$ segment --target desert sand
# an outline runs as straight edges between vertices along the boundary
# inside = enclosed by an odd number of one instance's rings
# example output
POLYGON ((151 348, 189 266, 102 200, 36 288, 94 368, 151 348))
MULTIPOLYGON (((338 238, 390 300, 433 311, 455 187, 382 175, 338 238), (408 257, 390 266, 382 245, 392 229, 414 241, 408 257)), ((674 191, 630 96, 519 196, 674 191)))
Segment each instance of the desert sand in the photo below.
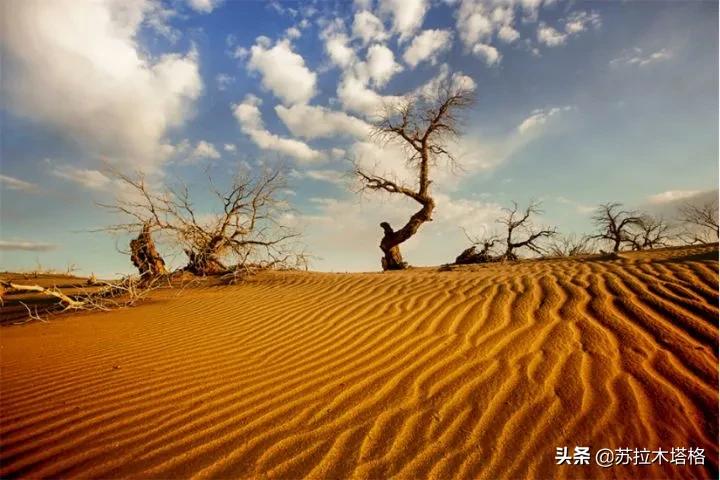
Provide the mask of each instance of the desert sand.
POLYGON ((159 291, 141 306, 104 313, 86 313, 51 317, 49 322, 1 328, 1 379, 0 476, 7 477, 304 478, 713 478, 718 473, 718 276, 717 245, 577 259, 545 260, 443 269, 425 268, 389 273, 345 274, 270 271, 242 285, 159 291), (649 448, 700 447, 705 451, 705 465, 597 466, 555 464, 555 448, 564 446, 649 448))

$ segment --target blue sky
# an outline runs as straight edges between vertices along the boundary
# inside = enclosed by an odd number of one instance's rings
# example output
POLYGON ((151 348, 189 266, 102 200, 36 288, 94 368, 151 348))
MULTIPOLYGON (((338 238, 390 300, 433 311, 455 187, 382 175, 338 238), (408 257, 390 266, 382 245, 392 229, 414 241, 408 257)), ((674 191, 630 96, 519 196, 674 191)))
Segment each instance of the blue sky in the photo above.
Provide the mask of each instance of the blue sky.
POLYGON ((207 172, 222 180, 245 167, 280 161, 290 168, 290 197, 296 210, 291 224, 302 231, 315 270, 378 270, 381 220, 397 225, 417 208, 400 198, 357 194, 349 177, 351 159, 408 177, 400 151, 371 143, 366 128, 380 102, 418 90, 435 79, 454 76, 474 87, 478 102, 466 115, 462 136, 454 147, 465 169, 455 175, 439 166, 434 187, 438 205, 435 220, 404 246, 405 258, 414 265, 440 264, 453 259, 466 244, 460 226, 477 233, 492 229, 500 208, 515 200, 542 199, 545 213, 541 221, 568 233, 590 231, 590 207, 611 200, 650 210, 704 195, 718 187, 718 2, 623 2, 378 0, 354 2, 168 1, 4 1, 2 50, 3 58, 0 220, 0 265, 4 270, 77 264, 82 272, 106 275, 132 271, 127 257, 115 250, 128 240, 90 231, 113 221, 94 203, 111 200, 120 191, 105 169, 109 163, 126 172, 141 170, 159 181, 180 178, 190 184, 200 209, 211 209, 205 187, 207 172))

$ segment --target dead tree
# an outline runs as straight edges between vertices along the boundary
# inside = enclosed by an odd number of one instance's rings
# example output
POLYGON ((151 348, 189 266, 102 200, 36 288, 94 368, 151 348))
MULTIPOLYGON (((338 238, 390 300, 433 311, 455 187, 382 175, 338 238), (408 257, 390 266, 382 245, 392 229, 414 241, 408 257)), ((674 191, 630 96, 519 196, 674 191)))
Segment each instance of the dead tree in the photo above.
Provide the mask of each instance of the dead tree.
POLYGON ((691 243, 709 243, 714 236, 716 242, 720 236, 720 227, 718 223, 718 201, 716 199, 700 205, 689 203, 684 204, 680 209, 680 219, 694 230, 687 235, 685 235, 691 239, 691 243))
POLYGON ((454 159, 447 148, 448 140, 456 138, 459 132, 457 113, 471 105, 473 100, 472 92, 459 86, 452 86, 448 83, 432 98, 421 96, 408 97, 402 102, 386 107, 385 112, 375 124, 372 135, 376 140, 383 143, 396 142, 403 146, 407 155, 408 164, 417 175, 417 183, 415 187, 408 186, 385 176, 365 171, 358 167, 355 172, 365 189, 403 195, 418 203, 422 207, 413 214, 405 225, 396 230, 387 222, 382 222, 383 237, 379 245, 384 255, 381 262, 383 270, 396 270, 405 268, 407 264, 403 260, 399 246, 414 235, 424 223, 431 221, 435 203, 430 191, 431 179, 431 168, 437 165, 438 160, 443 157, 454 163, 454 159))
POLYGON ((548 251, 548 255, 552 257, 569 257, 592 254, 595 250, 592 238, 586 235, 578 236, 571 234, 558 237, 550 245, 548 251))
POLYGON ((498 236, 494 235, 484 238, 473 237, 463 228, 466 238, 470 241, 472 245, 455 258, 455 264, 474 264, 491 262, 497 260, 492 251, 494 247, 499 241, 498 236), (479 252, 477 249, 478 246, 482 246, 479 252))
POLYGON ((661 218, 648 215, 642 215, 629 234, 629 241, 632 246, 632 249, 637 251, 662 247, 670 245, 672 226, 661 218))
POLYGON ((166 274, 165 262, 157 250, 151 235, 150 223, 145 223, 142 227, 140 232, 137 238, 130 241, 130 248, 131 260, 133 264, 139 271, 140 276, 144 279, 151 278, 166 274))
POLYGON ((149 237, 149 231, 159 231, 167 234, 174 246, 181 248, 188 258, 185 270, 200 276, 224 273, 251 263, 266 266, 287 265, 299 256, 292 241, 298 237, 297 233, 279 221, 291 210, 282 197, 286 185, 281 169, 263 171, 256 175, 245 173, 238 175, 226 191, 218 190, 210 178, 211 190, 216 198, 218 207, 213 213, 199 212, 191 201, 188 187, 184 184, 176 188, 165 186, 157 194, 141 174, 134 178, 118 173, 114 174, 133 193, 117 200, 115 204, 100 205, 112 211, 130 217, 130 222, 110 226, 103 230, 125 232, 140 231, 140 236, 134 241, 133 262, 137 262, 146 269, 159 269, 157 250, 151 252, 152 241, 149 237))
POLYGON ((505 217, 497 221, 504 226, 506 233, 505 240, 505 251, 499 258, 503 260, 518 260, 515 250, 522 248, 527 248, 536 253, 540 254, 544 254, 544 248, 539 245, 539 241, 544 238, 549 238, 557 234, 557 229, 544 227, 538 229, 533 226, 531 217, 542 213, 539 202, 531 201, 524 211, 519 210, 517 203, 513 201, 513 207, 503 209, 506 213, 505 217), (514 235, 525 233, 525 238, 522 240, 517 240, 514 235))
POLYGON ((599 233, 590 237, 595 239, 608 241, 612 244, 613 252, 618 252, 624 243, 628 243, 632 244, 632 228, 640 223, 641 219, 637 212, 622 210, 620 203, 609 203, 598 206, 596 212, 592 218, 599 231, 599 233))

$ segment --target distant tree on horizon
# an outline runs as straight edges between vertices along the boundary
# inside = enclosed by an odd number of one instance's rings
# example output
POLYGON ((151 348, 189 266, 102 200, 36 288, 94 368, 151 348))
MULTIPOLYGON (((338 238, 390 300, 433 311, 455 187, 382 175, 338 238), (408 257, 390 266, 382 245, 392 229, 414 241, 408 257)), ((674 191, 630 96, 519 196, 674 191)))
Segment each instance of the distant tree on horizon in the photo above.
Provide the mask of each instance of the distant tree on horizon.
POLYGON ((608 241, 612 246, 613 252, 618 252, 625 243, 632 243, 633 234, 632 227, 640 224, 642 220, 640 214, 634 211, 623 210, 620 203, 612 202, 598 206, 592 220, 600 232, 590 237, 595 239, 608 241))
POLYGON ((720 237, 720 228, 718 220, 718 200, 714 199, 701 205, 697 205, 690 203, 686 203, 680 207, 680 220, 700 231, 689 232, 685 235, 689 240, 690 243, 710 243, 710 239, 714 236, 716 242, 720 237))
POLYGON ((385 111, 374 125, 371 136, 378 142, 397 142, 405 147, 408 165, 417 175, 417 185, 414 189, 386 176, 366 171, 357 166, 355 172, 362 184, 363 189, 403 195, 420 204, 421 208, 411 216, 405 225, 396 230, 387 222, 381 222, 383 236, 380 245, 383 255, 381 262, 383 270, 399 270, 408 267, 400 251, 400 245, 416 234, 421 226, 432 219, 435 203, 430 191, 432 180, 431 168, 436 166, 439 159, 444 156, 452 165, 456 161, 448 149, 448 141, 459 136, 458 112, 470 106, 474 100, 473 92, 460 84, 453 84, 451 79, 441 85, 436 93, 430 97, 423 95, 408 96, 403 101, 386 106, 385 111))

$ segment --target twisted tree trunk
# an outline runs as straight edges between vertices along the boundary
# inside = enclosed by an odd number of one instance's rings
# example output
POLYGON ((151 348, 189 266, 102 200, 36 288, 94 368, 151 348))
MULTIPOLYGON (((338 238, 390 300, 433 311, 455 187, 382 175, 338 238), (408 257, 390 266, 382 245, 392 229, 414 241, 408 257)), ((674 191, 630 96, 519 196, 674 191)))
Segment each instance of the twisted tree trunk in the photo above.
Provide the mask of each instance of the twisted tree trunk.
POLYGON ((403 261, 399 246, 416 233, 422 224, 432 220, 432 215, 435 205, 434 201, 428 196, 422 198, 423 207, 411 217, 407 224, 398 231, 394 231, 387 221, 380 224, 384 232, 384 235, 380 243, 380 247, 384 254, 381 262, 383 270, 401 270, 407 268, 407 263, 403 261))
POLYGON ((146 223, 143 227, 138 237, 130 242, 131 260, 134 266, 137 267, 142 278, 151 278, 168 273, 166 272, 165 263, 156 248, 150 232, 150 225, 146 223))

